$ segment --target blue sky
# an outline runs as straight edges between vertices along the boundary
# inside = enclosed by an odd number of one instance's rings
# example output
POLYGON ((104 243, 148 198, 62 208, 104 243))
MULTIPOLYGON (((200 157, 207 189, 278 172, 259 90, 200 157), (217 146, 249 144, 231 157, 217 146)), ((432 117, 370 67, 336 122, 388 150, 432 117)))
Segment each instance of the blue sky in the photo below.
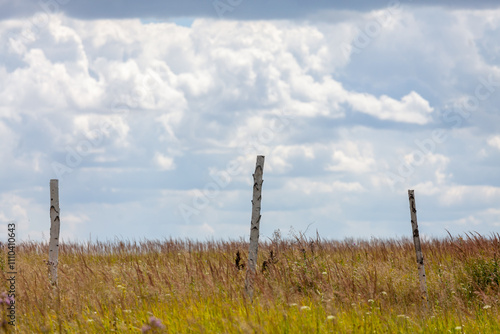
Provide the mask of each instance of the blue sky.
POLYGON ((429 237, 476 231, 485 234, 500 232, 500 35, 500 7, 493 1, 453 1, 356 1, 333 4, 329 1, 232 0, 150 1, 0 1, 0 216, 1 236, 6 237, 8 221, 16 221, 19 239, 46 240, 49 233, 49 179, 60 179, 62 240, 171 238, 221 239, 247 237, 249 231, 253 172, 257 155, 266 155, 261 224, 263 239, 279 228, 284 236, 293 231, 337 239, 345 238, 396 237, 411 234, 407 189, 415 189, 420 232, 429 237))

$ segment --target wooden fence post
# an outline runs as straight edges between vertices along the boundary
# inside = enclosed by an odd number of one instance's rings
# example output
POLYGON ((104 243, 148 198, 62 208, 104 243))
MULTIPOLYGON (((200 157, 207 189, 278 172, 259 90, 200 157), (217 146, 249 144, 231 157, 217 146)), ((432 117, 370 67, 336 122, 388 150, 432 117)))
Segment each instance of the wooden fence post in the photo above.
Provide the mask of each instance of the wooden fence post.
POLYGON ((251 220, 250 239, 248 263, 245 282, 245 290, 251 300, 253 297, 253 287, 254 277, 256 273, 256 267, 258 252, 259 229, 261 214, 260 215, 261 207, 261 195, 263 180, 262 180, 265 156, 257 156, 255 173, 253 174, 254 182, 253 189, 252 212, 251 220))
POLYGON ((51 224, 50 231, 49 254, 49 259, 48 263, 49 269, 49 277, 52 285, 57 285, 57 277, 58 255, 59 240, 60 228, 60 217, 59 198, 58 179, 50 179, 50 212, 51 224))
POLYGON ((414 192, 414 190, 408 190, 411 217, 411 221, 413 232, 413 239, 415 247, 417 264, 418 264, 418 268, 421 292, 424 302, 423 302, 425 310, 427 310, 428 304, 428 298, 426 282, 426 276, 425 272, 424 263, 423 253, 421 247, 418 227, 417 220, 417 213, 414 192))

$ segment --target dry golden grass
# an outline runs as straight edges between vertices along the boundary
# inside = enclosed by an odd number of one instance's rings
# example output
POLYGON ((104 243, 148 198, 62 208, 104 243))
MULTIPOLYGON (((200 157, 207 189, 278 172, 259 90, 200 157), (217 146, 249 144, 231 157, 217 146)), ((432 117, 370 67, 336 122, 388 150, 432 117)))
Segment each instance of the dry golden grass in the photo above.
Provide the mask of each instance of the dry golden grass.
POLYGON ((18 333, 141 333, 324 333, 328 332, 341 333, 500 333, 499 291, 500 275, 500 235, 485 236, 471 234, 458 238, 434 239, 423 243, 429 298, 429 309, 425 311, 419 288, 414 248, 411 239, 389 240, 356 240, 332 241, 299 237, 283 240, 277 233, 273 240, 260 244, 254 301, 248 300, 244 292, 245 268, 241 269, 248 256, 248 244, 242 241, 200 242, 173 240, 136 242, 132 241, 97 242, 90 244, 60 244, 58 289, 49 284, 47 264, 48 243, 22 242, 17 248, 16 316, 18 333), (238 267, 235 262, 238 250, 242 256, 238 267))

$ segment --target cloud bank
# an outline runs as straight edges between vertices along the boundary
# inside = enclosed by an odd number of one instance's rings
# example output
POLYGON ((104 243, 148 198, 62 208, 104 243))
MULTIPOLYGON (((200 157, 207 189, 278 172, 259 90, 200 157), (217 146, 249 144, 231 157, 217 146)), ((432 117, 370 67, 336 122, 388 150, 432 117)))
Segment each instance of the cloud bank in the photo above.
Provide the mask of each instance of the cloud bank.
MULTIPOLYGON (((493 47, 499 43, 500 11, 489 9, 471 11, 408 6, 388 15, 384 10, 370 11, 360 4, 361 13, 325 13, 318 22, 287 20, 226 20, 198 18, 188 27, 169 22, 146 22, 140 19, 102 19, 73 15, 69 4, 65 13, 52 14, 35 26, 27 17, 0 20, 0 141, 1 221, 17 220, 22 238, 42 238, 48 231, 48 179, 60 178, 63 238, 153 238, 157 237, 234 238, 247 235, 250 221, 251 178, 257 153, 266 155, 262 226, 264 235, 271 235, 274 229, 303 231, 309 226, 329 238, 408 235, 410 229, 406 189, 415 188, 421 228, 429 235, 475 230, 485 233, 498 230, 497 204, 500 198, 499 157, 500 50, 493 47)), ((0 2, 2 6, 21 13, 22 9, 0 2)))

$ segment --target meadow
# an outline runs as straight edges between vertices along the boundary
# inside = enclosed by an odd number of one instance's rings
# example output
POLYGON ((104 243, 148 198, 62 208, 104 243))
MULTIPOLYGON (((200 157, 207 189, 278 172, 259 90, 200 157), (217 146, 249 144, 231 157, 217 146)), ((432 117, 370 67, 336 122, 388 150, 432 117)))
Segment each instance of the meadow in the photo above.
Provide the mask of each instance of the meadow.
MULTIPOLYGON (((258 271, 255 280, 255 293, 252 301, 246 296, 244 286, 248 248, 247 241, 212 241, 200 242, 170 239, 153 241, 116 240, 107 242, 78 243, 60 243, 59 250, 58 284, 55 288, 49 283, 47 263, 48 243, 36 242, 21 242, 16 249, 17 278, 16 283, 16 320, 18 333, 313 333, 500 333, 499 289, 500 277, 500 235, 483 236, 476 234, 427 240, 422 243, 427 274, 428 300, 423 300, 420 292, 414 246, 411 239, 381 239, 332 241, 301 236, 282 237, 278 230, 272 238, 259 243, 258 271)), ((6 282, 6 251, 2 249, 0 264, 6 282)), ((13 332, 13 327, 3 322, 0 327, 3 332, 13 332)))

